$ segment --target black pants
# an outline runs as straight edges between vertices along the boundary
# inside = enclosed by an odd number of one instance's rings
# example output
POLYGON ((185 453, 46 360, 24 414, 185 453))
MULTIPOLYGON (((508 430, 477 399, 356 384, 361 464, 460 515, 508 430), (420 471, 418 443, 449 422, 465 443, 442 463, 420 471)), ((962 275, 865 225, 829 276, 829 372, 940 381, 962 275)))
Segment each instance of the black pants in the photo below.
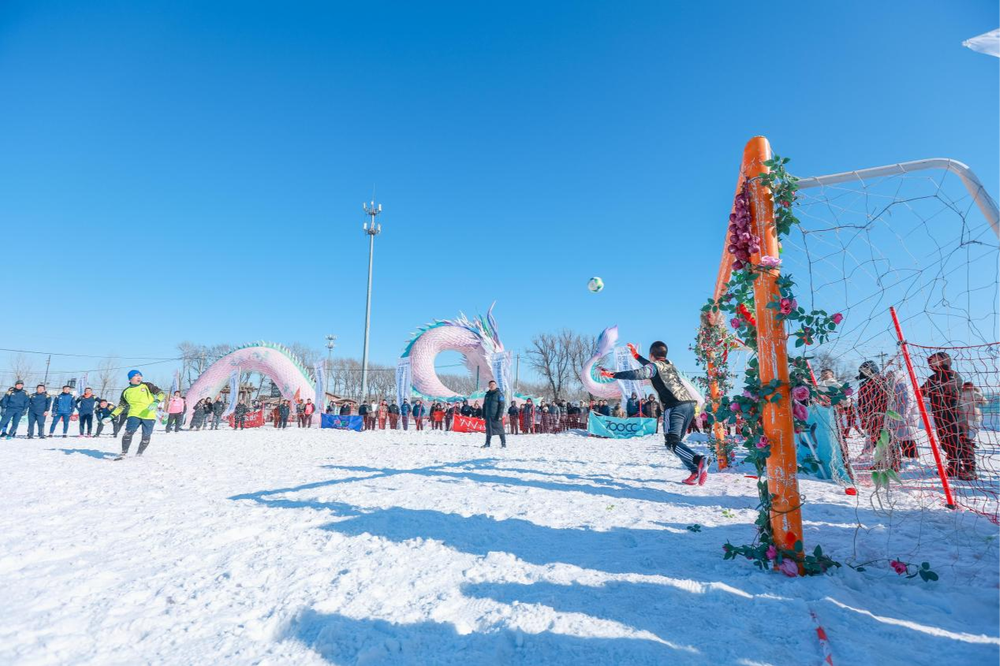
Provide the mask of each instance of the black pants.
POLYGON ((42 414, 37 414, 29 411, 28 416, 28 437, 33 437, 33 426, 37 426, 37 433, 40 438, 44 438, 44 426, 46 417, 42 414))
POLYGON ((240 416, 236 418, 236 423, 234 427, 234 428, 245 429, 244 424, 246 416, 240 416))
POLYGON ((104 428, 104 420, 100 418, 97 422, 97 429, 95 435, 95 437, 100 437, 101 434, 104 428))
POLYGON ((169 433, 171 431, 171 427, 173 427, 174 432, 178 432, 180 429, 180 425, 182 420, 183 414, 179 413, 174 414, 168 414, 168 418, 166 426, 165 432, 169 433))
POLYGON ((287 428, 289 419, 289 415, 285 415, 280 417, 280 428, 285 429, 283 428, 287 428))

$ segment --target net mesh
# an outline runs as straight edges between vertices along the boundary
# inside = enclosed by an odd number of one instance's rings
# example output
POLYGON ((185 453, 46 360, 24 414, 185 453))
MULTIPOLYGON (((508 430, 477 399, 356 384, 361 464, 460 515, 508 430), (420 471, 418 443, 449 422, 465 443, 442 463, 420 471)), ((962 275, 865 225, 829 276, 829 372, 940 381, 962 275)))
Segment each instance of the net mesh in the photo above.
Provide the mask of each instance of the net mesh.
MULTIPOLYGON (((799 441, 822 458, 822 430, 826 430, 831 451, 822 477, 858 488, 854 562, 919 554, 927 522, 946 523, 952 559, 938 566, 961 568, 974 577, 980 562, 996 562, 999 479, 998 407, 1000 403, 999 345, 1000 251, 997 234, 956 172, 938 169, 866 178, 861 171, 850 182, 800 188, 794 211, 800 221, 782 242, 781 271, 795 280, 801 307, 842 313, 844 320, 828 343, 807 350, 819 384, 851 384, 853 398, 835 408, 814 406, 813 430, 799 441), (895 307, 906 339, 921 343, 909 345, 917 386, 909 376, 889 309, 895 307), (929 361, 938 351, 947 354, 955 377, 946 381, 929 361), (919 387, 940 457, 940 467, 920 412, 919 387), (946 507, 943 475, 947 479, 956 510, 946 507)), ((808 497, 802 515, 809 520, 808 497)))

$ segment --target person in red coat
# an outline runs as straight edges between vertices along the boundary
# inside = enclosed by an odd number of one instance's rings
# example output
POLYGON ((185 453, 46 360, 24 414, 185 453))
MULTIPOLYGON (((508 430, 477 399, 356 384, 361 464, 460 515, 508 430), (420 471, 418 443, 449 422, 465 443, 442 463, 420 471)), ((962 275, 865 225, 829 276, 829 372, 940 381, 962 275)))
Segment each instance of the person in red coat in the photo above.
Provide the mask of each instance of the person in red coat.
MULTIPOLYGON (((860 366, 857 379, 861 382, 857 393, 857 410, 862 429, 868 439, 862 453, 869 454, 875 452, 877 444, 884 429, 886 413, 891 395, 891 388, 884 377, 880 374, 879 367, 872 361, 866 361, 860 366)), ((888 465, 897 472, 900 467, 899 453, 894 453, 898 447, 889 437, 888 465)))
POLYGON ((967 427, 962 422, 960 416, 960 401, 963 381, 960 375, 952 369, 952 358, 944 351, 931 354, 927 360, 933 374, 926 380, 922 387, 923 396, 929 401, 934 420, 934 428, 941 446, 947 457, 947 473, 949 477, 957 477, 963 480, 976 480, 976 468, 972 443, 969 439, 967 427))

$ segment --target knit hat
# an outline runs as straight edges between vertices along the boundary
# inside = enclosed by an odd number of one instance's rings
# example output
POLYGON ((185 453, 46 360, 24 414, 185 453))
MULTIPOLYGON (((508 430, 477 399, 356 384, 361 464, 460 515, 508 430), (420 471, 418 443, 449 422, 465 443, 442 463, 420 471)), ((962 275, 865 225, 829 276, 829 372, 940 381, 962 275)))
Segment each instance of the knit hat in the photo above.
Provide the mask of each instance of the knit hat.
POLYGON ((129 381, 130 381, 136 376, 142 376, 142 374, 139 370, 133 369, 128 372, 127 376, 129 381))
POLYGON ((859 373, 857 377, 858 380, 864 380, 873 377, 879 373, 879 367, 874 361, 868 360, 863 362, 859 368, 859 373))

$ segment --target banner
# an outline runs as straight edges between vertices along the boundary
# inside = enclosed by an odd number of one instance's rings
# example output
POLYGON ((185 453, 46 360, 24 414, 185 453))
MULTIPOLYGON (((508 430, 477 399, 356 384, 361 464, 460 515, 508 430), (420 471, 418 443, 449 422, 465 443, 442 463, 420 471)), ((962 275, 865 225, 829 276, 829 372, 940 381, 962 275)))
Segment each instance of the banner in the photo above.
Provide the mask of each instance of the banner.
POLYGON ((321 428, 328 428, 357 431, 358 432, 362 431, 363 423, 363 417, 359 415, 345 415, 327 414, 323 413, 321 415, 321 428))
MULTIPOLYGON (((639 368, 640 364, 632 355, 630 351, 627 347, 619 347, 614 349, 615 355, 616 371, 624 371, 639 368)), ((642 398, 644 393, 644 389, 642 385, 642 381, 626 380, 617 380, 618 385, 622 395, 623 403, 627 402, 633 393, 642 398)))
POLYGON ((314 374, 316 379, 315 394, 313 401, 316 406, 316 410, 320 412, 324 412, 326 408, 325 381, 324 362, 316 362, 314 369, 314 374))
POLYGON ((77 378, 77 382, 76 391, 78 396, 82 396, 87 386, 88 377, 88 373, 85 373, 77 378))
POLYGON ((461 432, 484 433, 486 429, 485 420, 481 418, 469 417, 463 416, 459 414, 454 417, 452 428, 453 432, 461 432))
POLYGON ((618 418, 602 416, 590 411, 588 419, 588 432, 593 435, 617 439, 625 439, 656 434, 657 420, 650 418, 618 418))
MULTIPOLYGON (((244 427, 249 428, 262 427, 264 424, 264 410, 260 410, 253 412, 248 412, 245 417, 244 422, 244 427)), ((231 428, 237 427, 234 414, 227 416, 227 419, 231 428)))
POLYGON ((234 411, 239 399, 239 386, 240 370, 237 368, 231 372, 229 387, 230 389, 230 399, 228 407, 222 416, 227 419, 234 411))
POLYGON ((411 394, 411 374, 410 361, 409 357, 399 358, 396 371, 396 405, 402 405, 404 400, 408 400, 411 394))
POLYGON ((509 405, 513 395, 513 389, 511 381, 511 353, 506 351, 502 351, 490 354, 490 363, 491 371, 497 383, 499 389, 504 396, 506 405, 509 405))

